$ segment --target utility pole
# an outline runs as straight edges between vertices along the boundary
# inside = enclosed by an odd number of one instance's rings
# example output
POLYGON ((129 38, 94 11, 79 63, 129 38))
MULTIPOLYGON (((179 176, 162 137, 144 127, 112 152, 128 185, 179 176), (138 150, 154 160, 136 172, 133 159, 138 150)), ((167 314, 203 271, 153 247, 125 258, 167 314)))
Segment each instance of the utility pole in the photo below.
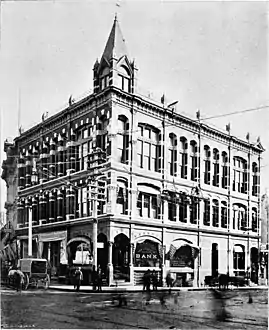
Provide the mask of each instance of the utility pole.
POLYGON ((93 258, 93 265, 97 268, 97 254, 98 246, 97 242, 98 230, 98 217, 97 202, 106 202, 106 191, 105 193, 106 187, 106 175, 103 173, 107 164, 106 161, 106 153, 99 148, 96 148, 89 156, 88 167, 89 175, 88 180, 88 184, 89 188, 90 198, 89 198, 92 202, 93 231, 92 235, 93 247, 93 252, 92 250, 93 258), (102 186, 97 184, 104 184, 102 186))

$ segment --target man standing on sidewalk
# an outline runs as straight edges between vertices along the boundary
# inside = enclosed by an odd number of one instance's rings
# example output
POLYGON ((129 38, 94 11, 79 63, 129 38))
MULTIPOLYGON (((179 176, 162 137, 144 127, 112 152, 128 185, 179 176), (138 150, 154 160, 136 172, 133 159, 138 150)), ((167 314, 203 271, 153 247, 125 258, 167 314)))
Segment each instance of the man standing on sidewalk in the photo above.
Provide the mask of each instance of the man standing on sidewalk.
POLYGON ((75 281, 76 291, 79 291, 81 284, 81 283, 83 279, 83 274, 81 270, 81 267, 80 267, 76 270, 75 275, 75 281))

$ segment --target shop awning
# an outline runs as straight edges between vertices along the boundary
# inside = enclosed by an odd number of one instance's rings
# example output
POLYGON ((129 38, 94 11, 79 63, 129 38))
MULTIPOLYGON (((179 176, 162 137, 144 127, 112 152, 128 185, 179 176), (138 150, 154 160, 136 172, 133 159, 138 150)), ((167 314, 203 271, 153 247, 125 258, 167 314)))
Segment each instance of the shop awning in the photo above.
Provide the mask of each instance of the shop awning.
POLYGON ((173 258, 174 255, 178 249, 184 246, 189 246, 191 249, 192 256, 194 259, 198 256, 200 249, 197 245, 192 244, 182 240, 178 240, 180 241, 175 241, 171 243, 169 252, 170 258, 170 259, 173 258))
POLYGON ((43 233, 38 235, 38 241, 41 242, 48 242, 59 241, 63 240, 67 238, 67 232, 65 231, 55 231, 57 232, 43 233))
POLYGON ((153 195, 159 195, 160 193, 160 191, 156 188, 151 187, 146 185, 138 185, 137 188, 139 192, 142 192, 153 195))

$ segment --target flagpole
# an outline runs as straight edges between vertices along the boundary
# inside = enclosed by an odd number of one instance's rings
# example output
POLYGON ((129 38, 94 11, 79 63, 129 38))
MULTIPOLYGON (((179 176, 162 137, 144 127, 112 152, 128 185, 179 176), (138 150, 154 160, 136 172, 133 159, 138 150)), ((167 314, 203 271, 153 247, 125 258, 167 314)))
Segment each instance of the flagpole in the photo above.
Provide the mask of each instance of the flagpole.
POLYGON ((229 138, 228 136, 229 141, 228 145, 229 163, 229 171, 228 176, 229 180, 228 189, 228 221, 228 226, 227 245, 227 275, 230 276, 230 240, 231 220, 231 141, 230 126, 230 122, 227 126, 226 124, 226 131, 228 132, 229 138))

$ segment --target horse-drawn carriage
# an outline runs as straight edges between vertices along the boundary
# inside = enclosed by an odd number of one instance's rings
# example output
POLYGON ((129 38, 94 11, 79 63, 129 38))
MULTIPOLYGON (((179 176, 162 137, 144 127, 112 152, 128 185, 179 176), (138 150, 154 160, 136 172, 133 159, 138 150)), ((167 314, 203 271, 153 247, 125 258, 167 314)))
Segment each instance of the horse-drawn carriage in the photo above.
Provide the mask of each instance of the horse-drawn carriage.
POLYGON ((47 261, 46 259, 26 258, 24 259, 20 259, 18 262, 18 267, 23 274, 24 276, 24 285, 23 285, 26 291, 29 286, 33 286, 37 287, 41 284, 43 286, 44 286, 46 290, 49 286, 50 282, 50 278, 48 272, 47 261))

